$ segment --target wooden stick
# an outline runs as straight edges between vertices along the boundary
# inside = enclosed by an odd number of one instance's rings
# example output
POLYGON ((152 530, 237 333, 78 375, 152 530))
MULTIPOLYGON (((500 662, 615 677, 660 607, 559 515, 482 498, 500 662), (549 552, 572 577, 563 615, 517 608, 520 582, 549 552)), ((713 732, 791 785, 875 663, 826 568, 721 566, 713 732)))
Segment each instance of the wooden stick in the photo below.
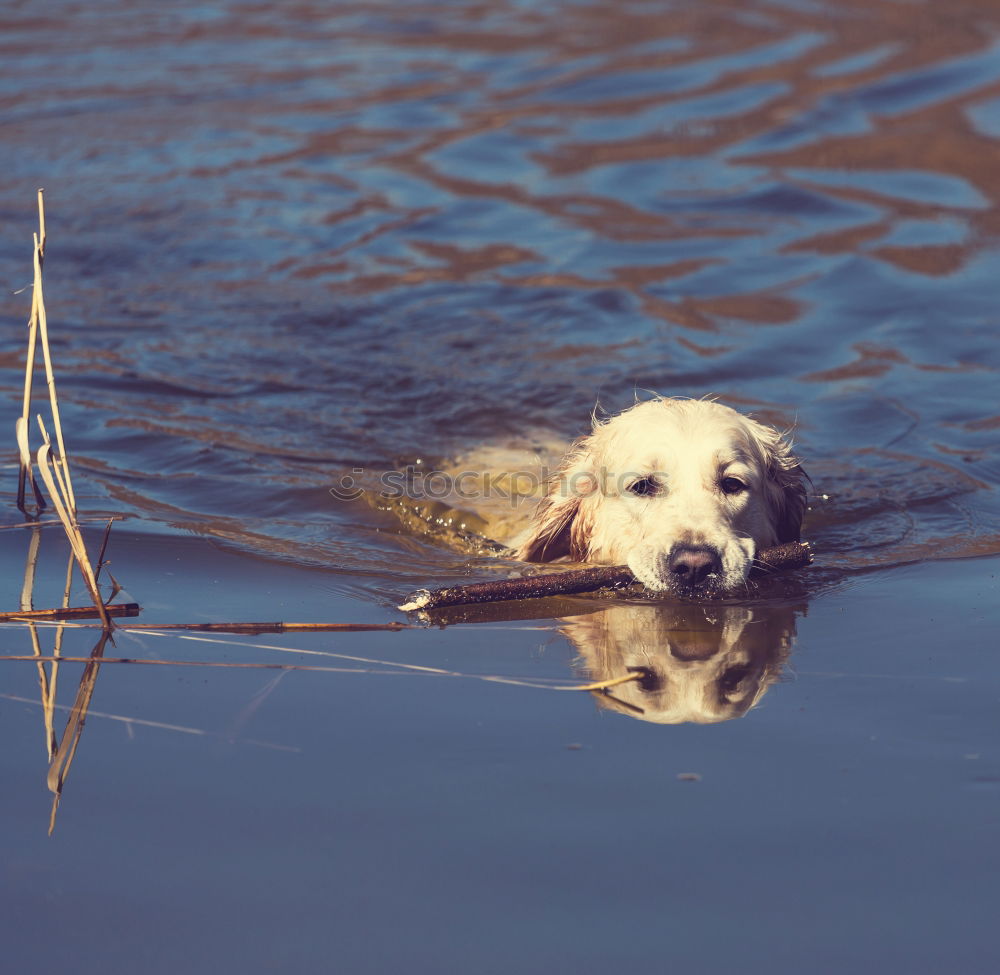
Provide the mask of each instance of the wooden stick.
MULTIPOLYGON (((409 629, 424 629, 421 625, 395 621, 384 623, 312 623, 275 621, 271 622, 209 622, 175 623, 134 623, 123 626, 126 631, 176 631, 219 632, 241 634, 285 633, 292 632, 344 632, 395 631, 409 629)), ((71 607, 69 608, 0 613, 0 622, 65 621, 97 618, 99 614, 95 607, 71 607)), ((106 605, 108 615, 115 617, 133 617, 139 615, 141 607, 136 603, 106 605)))
MULTIPOLYGON (((69 607, 35 610, 26 610, 0 613, 0 622, 16 621, 57 621, 100 618, 100 611, 94 606, 69 607)), ((136 603, 124 603, 113 605, 106 605, 105 609, 108 616, 119 617, 133 617, 140 614, 140 606, 136 603)))
POLYGON ((221 632, 245 634, 297 632, 340 632, 395 631, 405 629, 422 629, 419 625, 395 621, 387 623, 309 623, 289 622, 175 623, 161 624, 153 623, 129 624, 124 628, 130 631, 137 630, 178 630, 208 632, 221 632))
MULTIPOLYGON (((530 598, 595 591, 604 588, 617 588, 637 583, 636 578, 627 566, 602 566, 595 568, 462 585, 435 590, 420 590, 413 593, 398 608, 405 612, 466 604, 530 598)), ((810 563, 813 556, 808 543, 795 542, 759 551, 751 571, 756 574, 799 568, 810 563)))

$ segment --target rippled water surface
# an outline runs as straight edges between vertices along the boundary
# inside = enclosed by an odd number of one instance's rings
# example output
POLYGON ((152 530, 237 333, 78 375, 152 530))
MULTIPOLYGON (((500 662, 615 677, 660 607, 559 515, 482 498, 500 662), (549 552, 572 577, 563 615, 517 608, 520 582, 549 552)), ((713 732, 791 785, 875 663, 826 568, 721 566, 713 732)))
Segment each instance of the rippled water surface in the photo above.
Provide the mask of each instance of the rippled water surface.
MULTIPOLYGON (((152 621, 223 618, 394 621, 397 597, 418 585, 480 577, 510 565, 410 531, 381 506, 339 499, 329 489, 418 463, 427 470, 525 436, 569 440, 587 430, 595 404, 618 411, 646 393, 713 396, 794 432, 814 489, 804 531, 818 552, 814 569, 712 610, 577 600, 542 607, 537 629, 513 622, 396 634, 257 638, 255 643, 560 684, 648 668, 646 682, 597 698, 481 683, 368 675, 103 666, 89 722, 51 841, 39 685, 34 664, 5 663, 5 776, 13 793, 4 893, 22 912, 6 937, 25 965, 95 958, 88 971, 329 971, 338 952, 348 971, 557 971, 659 966, 670 956, 690 972, 815 970, 995 972, 998 958, 984 906, 995 907, 999 669, 985 650, 995 641, 1000 533, 1000 10, 993 0, 617 2, 113 3, 11 2, 0 9, 0 328, 0 381, 10 421, 6 463, 15 465, 37 186, 47 192, 46 296, 63 417, 83 512, 127 514, 111 541, 112 570, 152 621), (81 898, 127 912, 132 932, 114 952, 99 943, 87 909, 57 937, 40 920, 52 906, 65 918, 81 898), (166 937, 175 926, 191 937, 191 956, 166 937)), ((7 608, 17 609, 27 537, 13 502, 17 469, 6 468, 7 608)), ((104 656, 210 660, 210 646, 121 634, 104 656)), ((55 534, 40 563, 36 606, 59 601, 65 564, 55 534)), ((275 662, 275 651, 236 640, 227 660, 275 662)), ((71 707, 81 668, 65 663, 61 706, 71 707)), ((34 652, 21 629, 7 630, 7 654, 34 652)), ((86 656, 93 636, 70 632, 63 652, 86 656)))

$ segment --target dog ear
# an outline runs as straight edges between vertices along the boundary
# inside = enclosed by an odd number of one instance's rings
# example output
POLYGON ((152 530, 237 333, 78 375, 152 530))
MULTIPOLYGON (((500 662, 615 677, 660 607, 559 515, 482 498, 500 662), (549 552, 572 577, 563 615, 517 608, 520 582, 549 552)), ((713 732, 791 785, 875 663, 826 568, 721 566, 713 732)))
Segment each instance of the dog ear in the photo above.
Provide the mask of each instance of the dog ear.
POLYGON ((572 447, 560 468, 548 482, 547 494, 539 503, 533 515, 527 535, 515 551, 516 558, 529 562, 549 562, 568 557, 571 561, 586 561, 589 533, 589 519, 585 513, 585 501, 598 487, 593 471, 590 438, 583 438, 572 447))
POLYGON ((792 451, 792 446, 788 439, 772 427, 747 418, 747 428, 752 446, 756 448, 763 463, 768 487, 767 496, 770 512, 770 519, 778 544, 800 540, 801 525, 806 508, 807 495, 806 485, 809 480, 792 451))
POLYGON ((774 521, 778 544, 800 540, 801 526, 807 503, 806 483, 809 479, 797 461, 792 467, 778 467, 772 475, 777 485, 778 491, 775 502, 776 508, 774 521))

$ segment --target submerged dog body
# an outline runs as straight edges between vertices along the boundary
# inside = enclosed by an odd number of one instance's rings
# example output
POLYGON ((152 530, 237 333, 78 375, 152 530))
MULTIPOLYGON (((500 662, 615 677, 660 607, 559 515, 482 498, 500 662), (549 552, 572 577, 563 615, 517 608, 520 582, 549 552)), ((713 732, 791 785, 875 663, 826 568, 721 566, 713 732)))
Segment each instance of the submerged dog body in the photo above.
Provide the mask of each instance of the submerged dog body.
POLYGON ((548 562, 560 559, 608 564, 627 564, 647 589, 705 595, 732 590, 744 582, 758 549, 798 539, 805 506, 805 476, 788 443, 776 430, 713 401, 658 398, 640 403, 607 421, 596 421, 592 434, 574 443, 537 508, 527 532, 514 543, 517 557, 526 562, 548 562))

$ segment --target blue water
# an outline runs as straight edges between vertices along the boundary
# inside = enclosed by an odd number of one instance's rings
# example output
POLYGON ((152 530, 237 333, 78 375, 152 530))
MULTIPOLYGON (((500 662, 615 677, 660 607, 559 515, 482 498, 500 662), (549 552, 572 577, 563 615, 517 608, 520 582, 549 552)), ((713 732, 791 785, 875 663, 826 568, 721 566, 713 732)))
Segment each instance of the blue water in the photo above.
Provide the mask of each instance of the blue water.
MULTIPOLYGON (((603 971, 624 966, 716 971, 995 972, 997 752, 995 639, 1000 546, 997 268, 999 13, 990 2, 699 3, 467 2, 259 5, 237 0, 161 5, 55 2, 0 11, 0 329, 0 388, 8 405, 4 608, 18 609, 29 538, 13 499, 36 188, 46 187, 45 290, 63 418, 82 514, 127 516, 112 534, 110 570, 152 623, 237 619, 391 622, 409 589, 494 575, 510 563, 446 545, 370 503, 334 499, 329 489, 357 470, 364 484, 418 460, 429 469, 487 445, 541 430, 568 440, 586 431, 594 404, 620 410, 640 391, 717 397, 794 433, 814 488, 805 528, 818 564, 745 600, 703 609, 572 599, 527 610, 541 617, 387 633, 229 636, 224 644, 120 633, 105 658, 363 668, 371 673, 102 664, 51 834, 42 680, 34 663, 3 663, 5 953, 22 970, 69 963, 85 971, 603 971), (631 667, 640 656, 653 676, 611 695, 551 690, 631 667), (273 649, 278 646, 439 669, 459 677, 273 649), (512 677, 550 689, 482 681, 470 675, 512 677)), ((45 527, 33 604, 50 607, 62 599, 66 548, 45 527)), ((83 666, 62 662, 51 699, 71 708, 83 666)), ((65 631, 60 652, 85 658, 97 636, 65 631)), ((5 655, 32 654, 31 634, 8 625, 5 655)))

